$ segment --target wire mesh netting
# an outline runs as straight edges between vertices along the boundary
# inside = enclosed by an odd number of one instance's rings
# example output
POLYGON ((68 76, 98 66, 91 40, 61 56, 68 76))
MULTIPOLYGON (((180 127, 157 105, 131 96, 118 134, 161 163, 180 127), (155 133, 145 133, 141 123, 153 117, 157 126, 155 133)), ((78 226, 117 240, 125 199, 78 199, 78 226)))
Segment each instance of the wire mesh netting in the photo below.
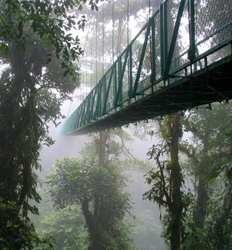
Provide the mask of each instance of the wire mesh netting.
MULTIPOLYGON (((192 45, 191 38, 194 43, 194 48, 195 58, 200 57, 205 52, 213 50, 232 39, 232 1, 228 0, 192 0, 193 6, 190 7, 190 1, 186 1, 168 0, 163 2, 163 9, 158 11, 153 15, 160 5, 160 1, 142 0, 113 0, 107 1, 100 5, 99 11, 88 16, 89 20, 84 38, 85 55, 81 61, 82 76, 83 86, 85 86, 85 96, 92 90, 89 102, 85 101, 79 111, 74 113, 68 120, 77 127, 83 126, 84 122, 78 122, 78 126, 74 121, 78 115, 83 119, 94 122, 98 118, 127 103, 133 95, 144 95, 144 91, 155 83, 150 80, 152 75, 153 81, 158 82, 163 78, 164 73, 171 75, 192 62, 189 53, 192 45), (194 16, 191 16, 191 8, 194 8, 194 16), (91 116, 87 114, 89 111, 93 112, 91 116), (190 26, 194 24, 194 31, 190 26), (95 87, 98 82, 99 86, 95 87)), ((220 52, 219 57, 223 57, 225 52, 220 52)))
POLYGON ((201 54, 208 50, 209 48, 214 47, 226 41, 231 38, 232 31, 231 27, 232 21, 232 1, 228 0, 207 0, 209 1, 198 0, 196 3, 196 41, 198 49, 198 53, 201 54))

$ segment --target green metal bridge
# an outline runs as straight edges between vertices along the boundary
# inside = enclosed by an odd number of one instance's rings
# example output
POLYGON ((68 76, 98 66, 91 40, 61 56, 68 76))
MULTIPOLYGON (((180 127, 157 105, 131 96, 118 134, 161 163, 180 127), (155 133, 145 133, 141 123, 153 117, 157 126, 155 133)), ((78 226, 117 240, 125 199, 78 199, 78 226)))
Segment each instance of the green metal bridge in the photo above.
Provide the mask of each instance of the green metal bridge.
POLYGON ((190 109, 196 106, 224 100, 229 100, 232 96, 232 0, 167 0, 162 3, 159 9, 120 55, 85 99, 66 121, 63 130, 67 134, 80 134, 114 127, 182 110, 190 109))

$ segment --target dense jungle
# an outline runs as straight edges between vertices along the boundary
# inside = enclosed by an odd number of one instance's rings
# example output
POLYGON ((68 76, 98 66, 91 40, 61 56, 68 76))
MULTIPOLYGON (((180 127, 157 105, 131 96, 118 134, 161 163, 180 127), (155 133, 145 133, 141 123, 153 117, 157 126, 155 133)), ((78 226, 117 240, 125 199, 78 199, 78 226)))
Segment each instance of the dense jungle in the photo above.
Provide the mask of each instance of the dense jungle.
MULTIPOLYGON (((109 101, 99 100, 105 104, 104 117, 113 113, 110 107, 120 102, 113 112, 119 112, 127 92, 135 99, 125 101, 128 105, 145 96, 146 90, 136 98, 131 93, 130 79, 134 79, 140 91, 146 88, 146 80, 150 83, 165 76, 165 67, 170 64, 170 69, 184 66, 189 59, 192 67, 185 69, 184 76, 169 76, 160 83, 172 84, 175 79, 190 78, 191 71, 203 71, 229 54, 231 59, 232 3, 228 0, 169 0, 165 1, 155 0, 0 0, 0 250, 232 250, 232 105, 230 99, 214 90, 219 100, 193 105, 195 94, 188 99, 188 106, 142 119, 137 119, 135 110, 133 122, 116 126, 112 117, 111 126, 79 135, 76 130, 68 135, 66 129, 70 129, 67 120, 76 126, 78 122, 71 119, 76 110, 96 86, 104 81, 111 81, 116 85, 108 90, 109 101), (115 72, 127 72, 126 76, 114 76, 113 72, 108 80, 107 72, 115 66, 115 72), (121 96, 113 97, 120 88, 117 82, 125 82, 121 87, 121 96), (216 52, 209 57, 203 55, 217 46, 216 52), (220 42, 228 35, 231 40, 225 44, 220 42), (224 20, 231 20, 227 28, 224 24, 224 20), (189 29, 196 33, 189 35, 189 29), (164 43, 170 51, 165 51, 164 43), (167 60, 162 60, 166 52, 167 60), (196 61, 198 54, 202 59, 196 61), (204 38, 212 33, 210 38, 204 38)), ((232 81, 232 76, 229 72, 218 79, 218 85, 225 79, 232 81)), ((91 119, 91 126, 98 119, 91 119)), ((166 102, 172 102, 171 96, 166 102)))

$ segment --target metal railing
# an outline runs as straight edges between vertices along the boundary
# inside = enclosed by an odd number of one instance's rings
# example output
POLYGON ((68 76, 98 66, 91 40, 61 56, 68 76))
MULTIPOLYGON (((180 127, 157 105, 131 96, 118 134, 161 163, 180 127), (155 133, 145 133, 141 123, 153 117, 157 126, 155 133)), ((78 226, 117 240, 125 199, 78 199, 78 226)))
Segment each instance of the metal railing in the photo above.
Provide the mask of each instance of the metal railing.
POLYGON ((213 54, 232 40, 232 1, 228 0, 168 0, 161 4, 160 9, 150 18, 148 22, 131 42, 105 74, 96 86, 81 104, 66 121, 64 127, 64 132, 68 134, 77 131, 122 109, 134 102, 151 94, 161 87, 171 84, 181 77, 186 77, 206 67, 211 63, 223 57, 222 51, 210 59, 206 56, 213 54))

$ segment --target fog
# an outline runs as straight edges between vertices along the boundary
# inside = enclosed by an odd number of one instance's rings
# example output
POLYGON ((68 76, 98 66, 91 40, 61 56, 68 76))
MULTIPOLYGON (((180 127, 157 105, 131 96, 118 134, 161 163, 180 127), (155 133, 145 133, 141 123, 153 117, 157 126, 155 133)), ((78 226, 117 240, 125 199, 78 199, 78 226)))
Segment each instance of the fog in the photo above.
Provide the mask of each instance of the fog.
MULTIPOLYGON (((145 182, 145 178, 146 170, 135 168, 136 169, 131 168, 127 169, 126 166, 123 174, 126 179, 126 185, 125 189, 129 194, 131 206, 130 214, 127 215, 128 219, 133 225, 131 236, 133 243, 137 250, 165 250, 164 241, 161 237, 162 229, 160 219, 160 210, 157 205, 153 204, 153 203, 143 199, 143 194, 150 188, 145 182)), ((46 176, 50 174, 57 160, 61 160, 64 158, 80 156, 80 152, 91 139, 91 135, 78 135, 68 136, 62 135, 61 129, 64 121, 61 121, 61 124, 57 127, 51 125, 49 129, 50 135, 55 142, 52 146, 49 147, 45 146, 41 149, 40 158, 42 169, 39 174, 42 182, 46 180, 46 176)), ((147 151, 157 139, 148 135, 142 136, 143 139, 138 138, 134 125, 132 125, 123 129, 131 136, 131 140, 127 141, 127 147, 132 155, 143 161, 148 161, 147 151)), ((62 107, 64 115, 69 108, 69 102, 62 107)))
POLYGON ((2 0, 0 4, 0 139, 0 250, 195 250, 232 250, 232 128, 231 81, 232 1, 224 0, 165 0, 38 0, 12 1, 2 0))

